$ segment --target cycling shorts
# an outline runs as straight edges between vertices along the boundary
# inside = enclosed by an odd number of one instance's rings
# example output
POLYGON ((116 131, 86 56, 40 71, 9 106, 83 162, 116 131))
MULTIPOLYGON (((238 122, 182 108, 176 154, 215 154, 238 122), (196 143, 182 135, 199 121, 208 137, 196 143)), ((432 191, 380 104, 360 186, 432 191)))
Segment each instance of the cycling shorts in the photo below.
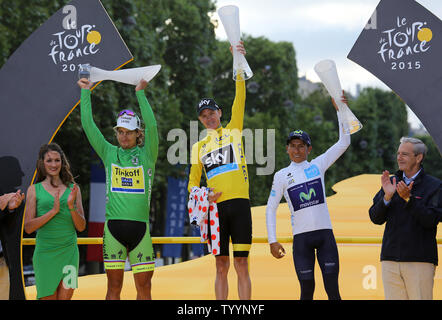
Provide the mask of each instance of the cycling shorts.
POLYGON ((126 259, 129 255, 129 260, 134 274, 141 272, 153 271, 155 266, 155 258, 148 223, 144 222, 127 220, 107 220, 105 223, 103 237, 103 255, 104 265, 106 270, 124 269, 126 259))
POLYGON ((332 229, 321 229, 294 235, 293 240, 293 258, 296 271, 299 280, 310 280, 314 279, 315 252, 317 257, 319 265, 323 274, 339 274, 339 258, 337 246, 332 229))
POLYGON ((218 212, 219 214, 220 236, 220 256, 229 256, 229 243, 231 238, 233 246, 233 257, 248 257, 252 241, 252 223, 250 203, 249 199, 236 198, 217 203, 218 212))

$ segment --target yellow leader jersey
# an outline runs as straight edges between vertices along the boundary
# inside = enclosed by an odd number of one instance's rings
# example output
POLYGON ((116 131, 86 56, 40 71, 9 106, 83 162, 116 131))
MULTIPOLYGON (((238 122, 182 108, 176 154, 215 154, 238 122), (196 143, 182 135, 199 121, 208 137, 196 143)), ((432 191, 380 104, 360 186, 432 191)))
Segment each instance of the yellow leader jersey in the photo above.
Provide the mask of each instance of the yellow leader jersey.
POLYGON ((188 190, 191 191, 192 187, 199 187, 203 168, 205 173, 207 182, 209 188, 213 188, 214 192, 223 192, 217 202, 220 202, 236 198, 242 198, 249 199, 249 183, 247 167, 242 139, 242 135, 245 106, 245 80, 240 81, 236 81, 236 95, 233 103, 231 120, 226 127, 221 127, 215 130, 208 129, 207 136, 192 146, 191 161, 192 162, 189 179, 188 190))

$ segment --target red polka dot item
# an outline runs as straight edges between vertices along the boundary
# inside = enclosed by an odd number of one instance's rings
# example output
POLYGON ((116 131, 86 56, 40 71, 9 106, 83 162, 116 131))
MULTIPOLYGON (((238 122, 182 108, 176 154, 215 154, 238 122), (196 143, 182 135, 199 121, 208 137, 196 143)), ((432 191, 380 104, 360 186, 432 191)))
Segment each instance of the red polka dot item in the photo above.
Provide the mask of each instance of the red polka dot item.
POLYGON ((191 224, 200 226, 201 242, 207 241, 208 245, 208 250, 214 255, 218 255, 220 251, 219 232, 219 217, 216 203, 209 203, 208 198, 209 190, 205 187, 199 188, 193 187, 189 196, 188 207, 189 216, 191 224), (210 227, 211 238, 208 237, 210 227))

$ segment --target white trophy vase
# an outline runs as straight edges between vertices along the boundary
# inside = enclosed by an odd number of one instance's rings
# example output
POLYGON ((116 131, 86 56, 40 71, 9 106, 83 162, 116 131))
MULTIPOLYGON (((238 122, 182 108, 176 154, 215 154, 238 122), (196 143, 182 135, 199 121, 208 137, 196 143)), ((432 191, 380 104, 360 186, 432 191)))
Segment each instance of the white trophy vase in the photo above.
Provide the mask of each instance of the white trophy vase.
POLYGON ((218 11, 218 14, 221 20, 223 25, 229 41, 232 47, 233 59, 233 80, 237 81, 237 75, 240 74, 243 80, 247 80, 251 78, 253 74, 244 55, 237 51, 236 48, 240 41, 240 32, 239 11, 239 7, 232 5, 231 5, 221 7, 218 11))
POLYGON ((154 78, 161 68, 161 65, 153 65, 150 66, 120 70, 111 71, 100 69, 95 67, 91 67, 90 74, 90 81, 94 83, 100 81, 107 80, 111 80, 128 84, 132 85, 136 85, 143 79, 149 82, 153 78, 154 78))
POLYGON ((318 75, 324 85, 332 98, 334 99, 338 107, 341 118, 343 124, 344 132, 348 134, 352 134, 358 131, 362 128, 362 125, 347 105, 341 101, 342 91, 340 82, 337 71, 335 62, 331 60, 323 60, 316 64, 314 68, 315 71, 318 75))

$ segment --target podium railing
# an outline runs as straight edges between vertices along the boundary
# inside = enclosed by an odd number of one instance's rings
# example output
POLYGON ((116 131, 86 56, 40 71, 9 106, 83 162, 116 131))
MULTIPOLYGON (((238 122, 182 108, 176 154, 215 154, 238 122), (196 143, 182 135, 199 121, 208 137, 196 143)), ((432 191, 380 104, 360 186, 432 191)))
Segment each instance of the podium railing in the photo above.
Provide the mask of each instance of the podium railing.
MULTIPOLYGON (((204 242, 200 242, 200 237, 152 237, 152 244, 193 244, 206 243, 204 242)), ((382 244, 382 238, 380 237, 335 237, 337 244, 382 244)), ((103 239, 100 237, 79 237, 76 242, 80 245, 99 245, 103 243, 103 239)), ((22 245, 35 245, 35 238, 23 238, 22 245)), ((277 237, 278 242, 283 243, 291 243, 294 239, 291 237, 277 237)), ((253 237, 252 242, 255 243, 267 243, 267 237, 253 237)), ((442 238, 438 238, 437 241, 438 244, 442 244, 442 238)))

